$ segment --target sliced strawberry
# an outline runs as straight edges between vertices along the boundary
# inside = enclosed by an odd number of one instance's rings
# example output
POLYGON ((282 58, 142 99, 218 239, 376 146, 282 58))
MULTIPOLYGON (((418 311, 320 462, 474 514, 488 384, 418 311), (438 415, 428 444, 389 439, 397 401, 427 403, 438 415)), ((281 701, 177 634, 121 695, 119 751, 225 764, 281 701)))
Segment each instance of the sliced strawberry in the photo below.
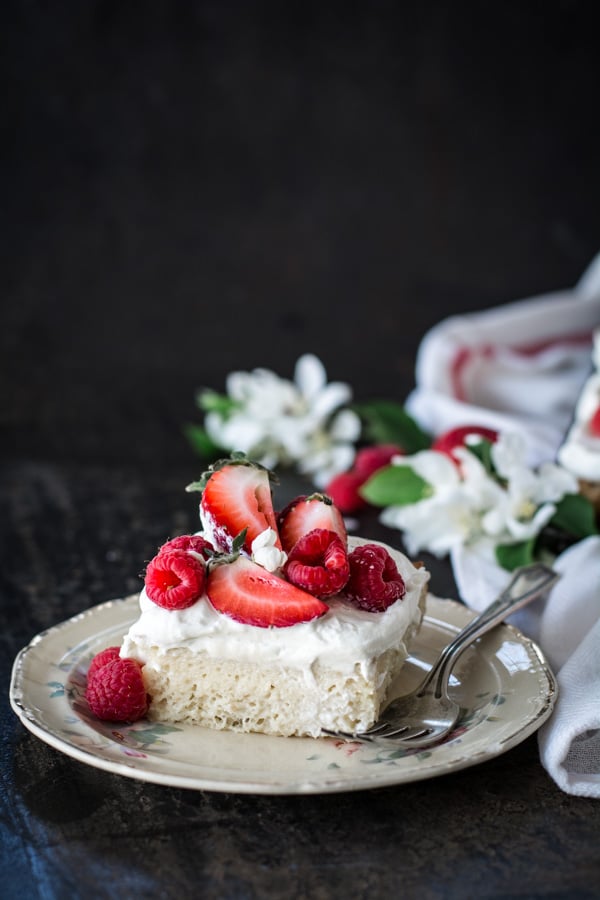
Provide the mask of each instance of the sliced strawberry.
POLYGON ((232 562, 223 562, 212 566, 207 580, 207 594, 212 605, 220 612, 242 623, 262 627, 276 626, 285 627, 311 620, 324 614, 328 609, 327 605, 315 597, 271 573, 244 556, 239 556, 232 562))
MULTIPOLYGON (((268 470, 250 462, 235 460, 224 463, 210 474, 204 487, 200 505, 201 518, 206 532, 210 535, 215 545, 220 549, 231 552, 234 538, 247 528, 243 549, 250 555, 253 540, 267 528, 272 528, 277 535, 276 518, 273 507, 268 470)), ((276 547, 282 549, 277 536, 276 547)))
POLYGON ((308 496, 302 495, 294 499, 278 516, 279 533, 283 550, 289 553, 299 539, 314 529, 323 529, 336 532, 345 547, 347 546, 347 533, 342 514, 329 496, 318 492, 308 496))

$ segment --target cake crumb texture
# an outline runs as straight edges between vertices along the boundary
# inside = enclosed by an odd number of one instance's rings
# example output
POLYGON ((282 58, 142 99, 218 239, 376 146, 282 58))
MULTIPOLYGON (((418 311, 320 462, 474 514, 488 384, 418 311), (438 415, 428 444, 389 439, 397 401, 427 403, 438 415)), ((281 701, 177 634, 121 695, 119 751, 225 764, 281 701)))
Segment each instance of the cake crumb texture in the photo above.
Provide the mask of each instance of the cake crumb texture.
POLYGON ((351 672, 340 672, 317 663, 309 671, 271 664, 258 667, 249 662, 210 658, 205 654, 192 653, 187 647, 162 651, 155 647, 131 647, 129 653, 144 661, 143 675, 147 690, 152 698, 149 717, 156 721, 180 722, 239 732, 258 732, 283 736, 302 735, 318 737, 323 728, 335 730, 363 730, 375 722, 385 701, 389 686, 407 658, 407 647, 403 643, 382 653, 365 672, 358 663, 351 672))

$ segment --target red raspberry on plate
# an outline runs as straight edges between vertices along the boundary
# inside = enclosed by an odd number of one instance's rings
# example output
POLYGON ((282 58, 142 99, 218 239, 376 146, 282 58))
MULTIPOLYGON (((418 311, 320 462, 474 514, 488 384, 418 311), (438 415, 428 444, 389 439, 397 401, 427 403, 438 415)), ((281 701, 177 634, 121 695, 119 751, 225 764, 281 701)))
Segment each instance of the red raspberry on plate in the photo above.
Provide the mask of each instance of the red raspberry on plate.
POLYGON ((116 646, 111 646, 101 651, 92 658, 88 670, 87 677, 88 681, 96 671, 115 659, 119 658, 120 647, 116 646))
POLYGON ((354 549, 348 557, 350 573, 344 594, 354 603, 361 608, 373 612, 383 612, 397 600, 404 596, 406 590, 404 582, 393 559, 384 547, 376 544, 364 544, 354 549))
POLYGON ((345 546, 336 532, 330 530, 317 528, 309 532, 298 540, 290 552, 283 573, 290 582, 320 598, 330 596, 339 592, 346 584, 349 574, 348 558, 345 546))
POLYGON ((148 711, 149 702, 142 675, 142 666, 137 660, 116 658, 97 669, 88 680, 85 695, 89 706, 94 715, 101 720, 120 722, 132 722, 144 717, 148 711))
POLYGON ((206 579, 206 572, 204 564, 185 550, 171 550, 158 554, 149 564, 146 571, 145 582, 146 591, 151 600, 159 606, 170 610, 185 609, 197 601, 203 595, 206 579))
POLYGON ((209 558, 214 551, 212 544, 200 535, 182 535, 168 541, 159 548, 158 555, 174 550, 180 550, 197 553, 205 559, 209 558))

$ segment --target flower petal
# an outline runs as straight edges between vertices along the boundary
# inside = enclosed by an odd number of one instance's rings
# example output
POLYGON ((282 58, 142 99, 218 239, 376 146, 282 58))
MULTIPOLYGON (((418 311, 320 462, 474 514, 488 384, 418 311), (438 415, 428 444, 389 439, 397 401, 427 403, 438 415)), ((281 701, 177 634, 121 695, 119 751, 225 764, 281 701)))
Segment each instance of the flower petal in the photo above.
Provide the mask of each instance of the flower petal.
POLYGON ((316 355, 308 353, 301 356, 296 363, 294 375, 294 381, 303 396, 309 401, 316 396, 326 384, 327 380, 326 371, 322 363, 316 355))
POLYGON ((347 403, 352 399, 352 393, 349 386, 341 382, 333 382, 325 386, 324 388, 311 398, 311 412, 316 419, 323 421, 329 417, 334 410, 347 403))

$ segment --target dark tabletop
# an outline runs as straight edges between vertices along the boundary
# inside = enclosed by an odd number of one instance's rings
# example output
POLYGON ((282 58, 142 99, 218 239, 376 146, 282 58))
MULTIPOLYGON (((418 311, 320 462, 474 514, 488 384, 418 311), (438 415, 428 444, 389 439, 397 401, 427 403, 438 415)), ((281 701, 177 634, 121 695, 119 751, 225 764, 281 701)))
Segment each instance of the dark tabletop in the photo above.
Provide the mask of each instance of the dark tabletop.
MULTIPOLYGON (((203 468, 183 436, 184 423, 201 421, 193 397, 202 385, 222 390, 229 370, 266 366, 290 377, 296 357, 309 349, 321 357, 331 378, 351 382, 357 400, 385 397, 402 402, 413 386, 416 350, 426 330, 443 317, 573 285, 600 247, 600 130, 597 119, 600 67, 592 4, 576 2, 480 4, 422 3, 329 4, 121 3, 108 0, 75 4, 6 3, 2 11, 3 126, 0 361, 1 707, 0 896, 45 898, 237 897, 599 898, 600 894, 600 803, 562 793, 539 764, 535 735, 492 761, 431 780, 369 791, 310 796, 259 796, 187 790, 142 783, 78 763, 32 736, 9 708, 8 688, 13 657, 36 633, 96 604, 138 590, 145 562, 167 536, 197 528, 196 499, 182 490, 203 468)), ((449 564, 427 558, 436 594, 455 593, 449 564)), ((361 533, 400 544, 369 512, 361 523, 361 533)), ((296 478, 283 473, 280 497, 298 491, 296 478)))

